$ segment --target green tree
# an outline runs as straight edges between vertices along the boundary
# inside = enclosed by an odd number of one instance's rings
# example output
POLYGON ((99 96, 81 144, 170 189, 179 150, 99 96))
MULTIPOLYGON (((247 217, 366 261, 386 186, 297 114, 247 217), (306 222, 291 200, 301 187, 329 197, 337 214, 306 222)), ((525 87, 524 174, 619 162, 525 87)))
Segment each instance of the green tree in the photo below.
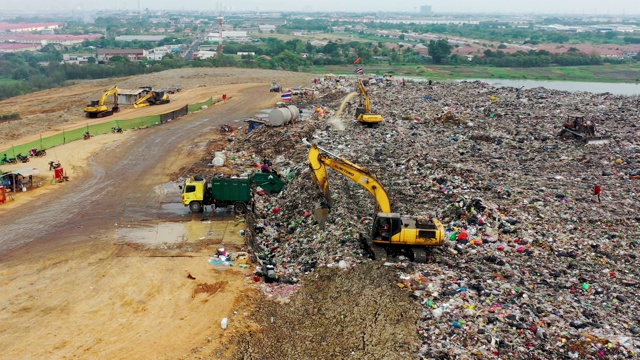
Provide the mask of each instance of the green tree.
POLYGON ((130 60, 126 57, 119 55, 115 55, 109 58, 109 60, 110 63, 126 62, 130 62, 130 60))
POLYGON ((337 43, 329 41, 323 48, 323 53, 329 55, 333 55, 337 54, 338 56, 340 55, 339 51, 339 47, 337 43))
POLYGON ((297 71, 299 67, 302 63, 302 59, 299 54, 296 53, 289 50, 285 50, 285 51, 281 53, 274 58, 274 62, 278 65, 284 70, 297 71))
POLYGON ((436 41, 431 40, 428 45, 428 52, 431 57, 435 63, 442 64, 446 63, 449 56, 453 47, 450 45, 446 39, 440 39, 436 41))

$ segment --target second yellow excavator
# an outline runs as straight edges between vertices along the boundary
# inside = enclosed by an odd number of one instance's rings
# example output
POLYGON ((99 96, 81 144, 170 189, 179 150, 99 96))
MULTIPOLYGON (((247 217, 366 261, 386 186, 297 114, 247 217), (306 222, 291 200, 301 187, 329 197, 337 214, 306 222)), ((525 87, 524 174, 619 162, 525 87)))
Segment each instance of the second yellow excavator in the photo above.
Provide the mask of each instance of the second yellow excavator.
POLYGON ((416 262, 427 262, 426 247, 439 246, 444 245, 444 228, 441 222, 434 218, 417 218, 392 212, 389 196, 383 186, 369 170, 353 163, 314 144, 311 148, 308 157, 314 181, 324 196, 328 206, 330 206, 331 198, 329 191, 327 167, 331 168, 367 189, 375 198, 379 207, 379 212, 375 215, 370 235, 361 236, 361 241, 373 259, 380 259, 397 254, 404 254, 416 262))
POLYGON ((362 80, 358 79, 358 85, 360 93, 360 105, 356 109, 355 117, 357 121, 364 124, 373 125, 380 123, 383 119, 381 115, 372 113, 370 100, 362 80))
POLYGON ((169 103, 170 101, 168 94, 163 92, 150 90, 148 93, 139 99, 133 104, 134 108, 139 108, 148 106, 153 105, 157 105, 169 103))

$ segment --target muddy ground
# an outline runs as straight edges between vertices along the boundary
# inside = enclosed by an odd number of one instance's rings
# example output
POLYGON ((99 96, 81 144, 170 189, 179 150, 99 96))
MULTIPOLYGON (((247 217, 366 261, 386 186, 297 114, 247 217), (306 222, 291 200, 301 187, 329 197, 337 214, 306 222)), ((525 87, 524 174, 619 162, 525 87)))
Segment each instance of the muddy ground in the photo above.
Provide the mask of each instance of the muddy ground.
POLYGON ((173 96, 170 104, 120 112, 118 118, 137 117, 226 94, 232 96, 229 101, 158 127, 101 135, 48 150, 48 156, 22 164, 1 167, 4 172, 33 166, 41 170, 32 189, 12 195, 12 200, 0 206, 0 346, 3 359, 233 359, 412 358, 417 342, 415 327, 420 309, 405 295, 396 291, 388 268, 364 267, 356 271, 324 269, 303 285, 287 304, 276 303, 264 295, 265 285, 254 280, 251 269, 210 265, 209 259, 221 246, 232 252, 247 250, 239 233, 245 223, 227 213, 191 215, 180 203, 176 179, 200 170, 209 153, 224 145, 224 135, 218 131, 220 124, 244 125, 239 120, 274 105, 280 96, 268 92, 268 85, 274 80, 289 88, 311 80, 310 75, 262 70, 217 69, 182 69, 132 78, 83 83, 72 87, 50 90, 0 102, 4 113, 20 113, 23 119, 0 124, 0 149, 51 133, 87 124, 81 108, 112 84, 128 89, 150 84, 159 87, 181 84, 183 91, 173 96), (46 164, 50 157, 62 161, 70 181, 56 184, 46 164), (229 327, 223 331, 219 321, 229 317, 229 327))

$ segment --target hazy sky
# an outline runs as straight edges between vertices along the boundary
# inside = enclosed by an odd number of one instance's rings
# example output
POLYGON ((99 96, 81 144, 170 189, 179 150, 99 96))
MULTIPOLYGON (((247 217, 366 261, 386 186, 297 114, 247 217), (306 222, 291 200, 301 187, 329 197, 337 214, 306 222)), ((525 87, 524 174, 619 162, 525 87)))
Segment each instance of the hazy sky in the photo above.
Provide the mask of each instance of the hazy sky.
MULTIPOLYGON (((386 0, 228 0, 189 0, 185 1, 167 0, 139 0, 141 8, 178 10, 179 9, 226 10, 266 10, 293 11, 377 11, 416 12, 421 5, 431 5, 434 12, 509 12, 575 14, 640 14, 640 0, 483 0, 451 0, 447 1, 409 0, 400 1, 386 0)), ((138 9, 138 0, 91 1, 83 0, 0 0, 0 9, 38 9, 42 10, 51 9, 57 10, 74 8, 93 9, 99 8, 132 9, 138 9)))

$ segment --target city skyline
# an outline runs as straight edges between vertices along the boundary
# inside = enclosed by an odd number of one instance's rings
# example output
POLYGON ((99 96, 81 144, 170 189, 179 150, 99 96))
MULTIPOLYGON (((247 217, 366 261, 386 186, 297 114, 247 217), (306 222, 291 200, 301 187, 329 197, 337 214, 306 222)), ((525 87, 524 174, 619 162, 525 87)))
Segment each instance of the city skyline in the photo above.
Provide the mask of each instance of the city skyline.
POLYGON ((110 3, 89 2, 74 0, 60 0, 53 2, 42 0, 25 0, 21 1, 9 0, 0 5, 0 9, 16 11, 75 10, 108 9, 108 8, 137 10, 139 5, 140 9, 159 10, 243 11, 258 11, 307 12, 320 11, 343 12, 403 12, 418 13, 421 5, 430 5, 434 14, 443 13, 526 13, 579 15, 584 14, 613 15, 617 14, 634 15, 640 14, 640 0, 617 0, 613 2, 603 2, 599 0, 583 0, 578 3, 573 0, 547 0, 525 1, 488 0, 483 2, 471 0, 453 0, 446 3, 418 0, 407 0, 399 4, 381 0, 352 0, 348 2, 337 0, 326 0, 321 2, 305 0, 264 0, 216 1, 194 0, 189 1, 188 6, 181 2, 166 0, 115 1, 110 3))

